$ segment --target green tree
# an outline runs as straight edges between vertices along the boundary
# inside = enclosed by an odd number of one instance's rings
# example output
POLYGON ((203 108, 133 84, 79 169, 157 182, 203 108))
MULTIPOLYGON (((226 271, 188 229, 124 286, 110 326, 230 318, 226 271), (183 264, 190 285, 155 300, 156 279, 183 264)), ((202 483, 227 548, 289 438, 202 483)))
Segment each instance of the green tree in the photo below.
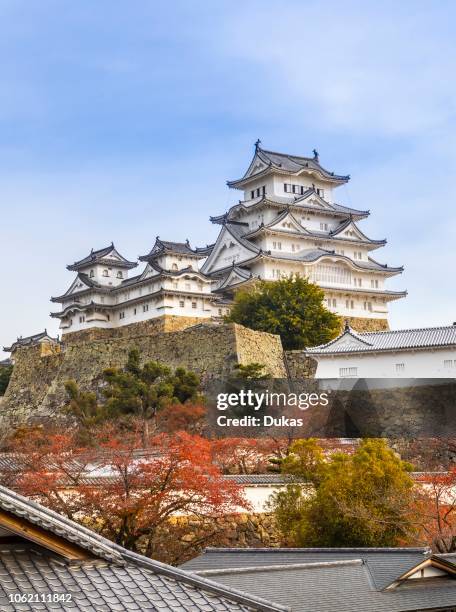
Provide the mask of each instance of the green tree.
POLYGON ((261 280, 251 289, 240 290, 236 294, 233 306, 226 320, 241 324, 252 329, 280 335, 284 349, 301 349, 307 346, 314 346, 330 341, 340 332, 340 320, 338 316, 326 309, 323 303, 324 293, 318 286, 297 274, 277 281, 265 281, 261 280))
POLYGON ((109 368, 104 371, 103 377, 107 385, 102 392, 106 400, 106 411, 113 417, 124 415, 135 415, 147 420, 155 416, 158 410, 170 404, 182 404, 188 401, 198 401, 200 397, 198 391, 200 381, 197 375, 182 368, 178 368, 173 372, 167 365, 154 361, 150 361, 141 366, 140 361, 140 352, 136 349, 131 349, 125 368, 109 368))
POLYGON ((114 420, 125 417, 138 417, 144 422, 144 434, 147 438, 149 421, 154 418, 158 410, 168 406, 201 401, 201 397, 198 391, 200 382, 198 375, 179 367, 174 372, 167 366, 154 360, 141 365, 140 352, 136 349, 132 349, 129 354, 125 368, 107 368, 102 375, 103 385, 101 401, 94 392, 80 390, 75 381, 67 381, 65 385, 69 400, 66 408, 67 412, 75 417, 79 425, 83 440, 88 439, 94 426, 108 420, 114 420))
POLYGON ((369 439, 364 441, 352 456, 338 452, 328 460, 322 461, 321 449, 302 446, 301 440, 292 446, 290 455, 282 464, 282 471, 306 478, 311 483, 307 487, 296 484, 290 485, 285 491, 275 494, 271 506, 285 539, 289 544, 300 546, 354 547, 359 546, 396 546, 407 541, 414 532, 415 519, 413 515, 414 501, 413 481, 410 475, 411 466, 403 461, 389 448, 384 440, 369 439))
POLYGON ((244 380, 264 380, 270 377, 266 369, 266 365, 255 362, 247 364, 235 364, 235 375, 237 379, 244 380))
POLYGON ((0 396, 4 395, 5 392, 8 386, 11 375, 12 374, 13 366, 0 366, 0 396))
POLYGON ((84 444, 89 443, 91 438, 91 432, 92 428, 106 420, 108 416, 105 406, 98 402, 97 395, 93 392, 80 390, 75 380, 70 380, 65 382, 65 387, 68 397, 68 402, 65 407, 65 412, 75 418, 79 427, 79 441, 84 444))

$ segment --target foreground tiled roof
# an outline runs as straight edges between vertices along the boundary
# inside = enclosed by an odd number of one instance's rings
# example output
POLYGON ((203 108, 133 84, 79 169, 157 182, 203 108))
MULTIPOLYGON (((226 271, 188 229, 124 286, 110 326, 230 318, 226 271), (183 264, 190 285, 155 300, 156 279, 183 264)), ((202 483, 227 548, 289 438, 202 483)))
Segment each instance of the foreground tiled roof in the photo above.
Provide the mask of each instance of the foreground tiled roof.
POLYGON ((86 559, 69 560, 23 538, 11 543, 2 542, 0 533, 0 611, 5 612, 39 610, 119 611, 144 610, 169 612, 188 611, 241 612, 255 610, 285 610, 283 606, 265 602, 261 597, 251 596, 204 578, 197 577, 183 570, 160 563, 129 551, 109 541, 95 533, 5 488, 0 486, 0 509, 73 543, 91 553, 86 559), (10 594, 43 595, 52 593, 69 594, 73 597, 70 602, 10 602, 10 594))
MULTIPOLYGON (((382 612, 410 612, 448 609, 456 605, 456 581, 450 576, 406 581, 393 589, 386 590, 396 579, 431 556, 427 549, 400 549, 209 549, 200 557, 184 564, 185 568, 229 586, 239 588, 252 593, 261 593, 263 597, 289 607, 292 612, 382 612)), ((454 559, 443 556, 431 557, 435 559, 443 559, 451 564, 454 559)))
POLYGON ((369 567, 370 572, 377 588, 383 588, 392 582, 395 578, 430 554, 430 549, 425 547, 415 548, 275 548, 241 549, 207 548, 202 555, 183 564, 183 568, 195 571, 216 569, 239 568, 260 566, 264 567, 271 566, 342 561, 354 560, 362 558, 369 567))
POLYGON ((351 353, 364 352, 387 351, 395 350, 427 348, 456 347, 456 324, 447 326, 435 327, 363 333, 356 332, 347 325, 341 335, 327 344, 311 347, 306 349, 309 354, 317 354, 351 353))

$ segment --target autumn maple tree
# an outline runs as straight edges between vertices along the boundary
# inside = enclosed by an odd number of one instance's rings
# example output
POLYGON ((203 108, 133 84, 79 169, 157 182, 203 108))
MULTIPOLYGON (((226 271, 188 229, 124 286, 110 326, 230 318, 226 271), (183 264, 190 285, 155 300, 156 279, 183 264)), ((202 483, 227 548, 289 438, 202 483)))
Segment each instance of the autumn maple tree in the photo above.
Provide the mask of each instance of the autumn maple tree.
POLYGON ((439 553, 447 553, 456 551, 456 467, 451 467, 448 471, 440 472, 423 473, 417 477, 417 483, 419 487, 417 495, 417 514, 419 527, 423 540, 439 553))
POLYGON ((170 545, 174 539, 173 531, 169 527, 175 516, 214 517, 230 514, 240 508, 248 509, 249 505, 238 486, 222 477, 220 469, 211 462, 211 442, 200 437, 183 432, 172 435, 162 434, 151 437, 146 450, 142 450, 143 430, 137 421, 128 431, 110 422, 94 432, 94 443, 89 449, 77 447, 73 433, 48 435, 36 433, 25 447, 19 441, 17 449, 11 449, 20 458, 15 489, 72 519, 82 521, 122 546, 154 557, 157 548, 163 548, 163 538, 168 538, 170 545))

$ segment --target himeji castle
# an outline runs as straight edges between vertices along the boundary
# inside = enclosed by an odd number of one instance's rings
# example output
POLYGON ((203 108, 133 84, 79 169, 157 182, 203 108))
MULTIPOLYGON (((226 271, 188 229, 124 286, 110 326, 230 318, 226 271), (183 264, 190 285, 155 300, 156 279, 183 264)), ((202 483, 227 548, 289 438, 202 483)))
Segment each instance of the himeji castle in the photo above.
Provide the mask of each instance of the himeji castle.
POLYGON ((238 289, 253 284, 257 279, 274 280, 296 274, 306 277, 324 289, 326 306, 341 316, 359 331, 388 329, 388 303, 406 296, 406 291, 391 291, 386 288, 386 279, 402 272, 402 266, 394 267, 381 263, 371 256, 373 251, 385 245, 386 240, 370 239, 360 228, 358 223, 369 215, 369 211, 350 208, 337 202, 336 188, 347 183, 351 177, 326 170, 320 163, 318 152, 314 150, 311 157, 302 157, 264 150, 257 141, 252 161, 241 179, 227 182, 230 188, 242 191, 242 198, 225 213, 211 218, 211 222, 221 227, 215 244, 200 248, 192 248, 189 243, 169 242, 158 238, 149 253, 139 258, 146 265, 140 275, 128 276, 139 263, 126 260, 113 245, 96 251, 67 267, 77 274, 67 292, 51 300, 62 304, 62 311, 50 314, 60 319, 62 334, 92 327, 116 327, 142 321, 167 314, 200 318, 216 318, 227 313, 233 296, 238 289))

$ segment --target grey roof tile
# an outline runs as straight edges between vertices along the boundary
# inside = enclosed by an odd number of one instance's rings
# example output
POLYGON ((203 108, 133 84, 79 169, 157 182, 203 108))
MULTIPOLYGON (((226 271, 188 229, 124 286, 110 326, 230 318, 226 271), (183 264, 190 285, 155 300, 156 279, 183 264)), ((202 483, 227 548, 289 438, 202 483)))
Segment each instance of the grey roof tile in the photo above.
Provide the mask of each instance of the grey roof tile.
POLYGON ((217 612, 245 612, 255 610, 284 610, 282 607, 211 581, 138 555, 108 541, 87 529, 7 489, 0 487, 0 509, 5 509, 35 525, 47 528, 50 532, 59 533, 66 539, 79 545, 98 558, 68 563, 61 557, 25 540, 18 543, 0 545, 0 611, 11 609, 8 595, 12 593, 72 593, 72 606, 59 602, 27 603, 14 605, 14 610, 60 610, 69 609, 90 611, 131 610, 213 610, 217 612))
MULTIPOLYGON (((383 590, 405 572, 430 556, 430 550, 425 548, 366 549, 208 549, 200 556, 182 566, 231 587, 258 594, 289 607, 294 612, 404 612, 432 609, 445 609, 456 606, 456 582, 450 577, 419 581, 408 581, 390 591, 383 590)), ((451 562, 455 561, 455 556, 435 555, 451 562)))
POLYGON ((318 354, 349 353, 406 349, 445 347, 456 346, 456 325, 435 327, 362 333, 356 332, 347 325, 342 333, 338 337, 326 344, 308 348, 306 352, 318 354), (338 346, 338 342, 342 337, 353 338, 354 342, 342 344, 338 346))

